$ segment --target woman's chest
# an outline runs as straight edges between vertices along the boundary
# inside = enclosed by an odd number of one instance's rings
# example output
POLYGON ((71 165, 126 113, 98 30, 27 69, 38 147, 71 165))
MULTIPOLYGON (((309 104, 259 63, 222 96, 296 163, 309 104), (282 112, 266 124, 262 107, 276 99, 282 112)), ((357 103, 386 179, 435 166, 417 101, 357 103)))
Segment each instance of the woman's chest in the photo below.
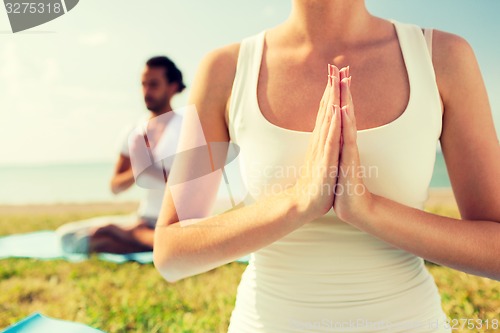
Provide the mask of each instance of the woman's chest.
POLYGON ((357 121, 358 129, 364 129, 376 127, 389 123, 399 117, 407 107, 410 94, 409 78, 402 54, 397 44, 387 46, 382 49, 374 49, 364 54, 360 51, 345 54, 321 61, 317 60, 305 60, 298 56, 297 57, 275 54, 264 54, 258 75, 257 94, 258 105, 263 116, 273 124, 285 128, 302 131, 312 131, 322 95, 326 87, 327 79, 327 63, 335 64, 339 68, 349 65, 352 78, 351 88, 357 121))

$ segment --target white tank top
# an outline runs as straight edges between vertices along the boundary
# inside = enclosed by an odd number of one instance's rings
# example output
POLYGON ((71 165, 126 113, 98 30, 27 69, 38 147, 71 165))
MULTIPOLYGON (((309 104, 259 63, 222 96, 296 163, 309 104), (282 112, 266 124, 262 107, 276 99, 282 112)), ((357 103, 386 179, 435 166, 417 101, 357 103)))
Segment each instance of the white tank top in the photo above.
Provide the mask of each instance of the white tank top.
MULTIPOLYGON (((441 300, 437 287, 422 258, 393 246, 338 219, 332 209, 326 215, 302 226, 272 244, 252 253, 237 290, 236 303, 230 319, 229 333, 340 332, 451 332, 445 325, 446 317, 441 306, 441 300), (432 330, 434 324, 440 330, 432 330)), ((430 53, 432 30, 426 29, 424 36, 420 27, 391 20, 395 27, 409 78, 410 94, 407 108, 398 118, 384 125, 358 131, 357 140, 362 168, 373 171, 366 173, 365 184, 371 192, 421 210, 427 198, 436 155, 436 148, 442 129, 441 105, 430 53)), ((298 176, 289 170, 299 170, 304 160, 311 133, 282 128, 269 122, 260 111, 257 101, 257 87, 266 30, 242 40, 232 90, 229 114, 229 132, 231 141, 240 146, 240 166, 244 183, 254 200, 273 189, 292 182, 298 176)))
MULTIPOLYGON (((137 212, 138 217, 144 218, 146 222, 153 226, 155 225, 163 202, 163 198, 165 190, 164 188, 165 184, 156 180, 150 180, 150 184, 152 182, 156 183, 154 187, 140 187, 144 194, 141 199, 137 212)), ((179 142, 182 120, 182 116, 174 111, 170 113, 157 116, 162 120, 156 120, 165 123, 163 130, 163 134, 159 140, 162 146, 156 148, 157 151, 162 151, 163 156, 169 156, 174 153, 179 142)), ((136 123, 121 134, 120 154, 130 158, 129 137, 133 132, 142 136, 143 130, 147 127, 147 123, 151 120, 149 113, 141 117, 136 123)), ((145 173, 141 176, 145 178, 149 176, 145 173)))

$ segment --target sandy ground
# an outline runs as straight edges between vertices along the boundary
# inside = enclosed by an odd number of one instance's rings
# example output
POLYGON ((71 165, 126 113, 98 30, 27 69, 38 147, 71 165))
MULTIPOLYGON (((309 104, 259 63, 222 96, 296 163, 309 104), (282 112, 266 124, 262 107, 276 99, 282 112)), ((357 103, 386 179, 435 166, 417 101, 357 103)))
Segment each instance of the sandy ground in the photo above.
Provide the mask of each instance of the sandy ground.
MULTIPOLYGON (((20 205, 4 205, 0 204, 0 214, 55 214, 77 212, 87 211, 94 212, 110 213, 121 212, 133 212, 137 210, 139 203, 131 201, 133 202, 99 202, 77 203, 34 204, 20 205)), ((452 190, 444 188, 446 189, 430 189, 429 198, 426 203, 426 207, 444 206, 449 207, 457 207, 456 203, 452 190)))

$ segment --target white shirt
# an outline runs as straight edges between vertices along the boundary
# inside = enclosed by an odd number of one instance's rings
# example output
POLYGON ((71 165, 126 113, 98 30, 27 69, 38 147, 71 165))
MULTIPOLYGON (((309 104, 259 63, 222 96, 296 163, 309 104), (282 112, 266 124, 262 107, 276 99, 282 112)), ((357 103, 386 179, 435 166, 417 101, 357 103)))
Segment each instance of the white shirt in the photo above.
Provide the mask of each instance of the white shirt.
MULTIPOLYGON (((164 188, 158 189, 150 189, 145 188, 144 190, 145 194, 140 203, 138 210, 138 215, 142 217, 157 218, 162 205, 164 192, 164 188)), ((128 139, 133 130, 137 128, 137 126, 144 126, 150 118, 149 113, 148 115, 141 117, 137 123, 127 128, 122 132, 121 139, 121 146, 119 150, 120 154, 130 158, 128 139)), ((162 137, 166 135, 167 131, 169 132, 169 139, 172 146, 177 148, 178 140, 180 136, 180 127, 178 121, 173 122, 169 121, 164 130, 162 137)), ((172 117, 179 117, 181 116, 174 113, 173 112, 172 117)))

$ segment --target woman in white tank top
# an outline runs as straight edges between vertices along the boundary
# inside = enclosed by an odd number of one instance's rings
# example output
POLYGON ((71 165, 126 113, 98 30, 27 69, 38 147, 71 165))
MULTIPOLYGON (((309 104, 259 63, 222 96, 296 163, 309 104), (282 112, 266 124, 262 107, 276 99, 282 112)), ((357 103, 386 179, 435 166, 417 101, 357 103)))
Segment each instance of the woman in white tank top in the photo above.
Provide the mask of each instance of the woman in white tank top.
MULTIPOLYGON (((433 279, 426 269, 422 258, 400 249, 341 220, 332 209, 327 213, 269 245, 253 253, 238 289, 236 307, 232 315, 229 332, 348 332, 389 332, 393 329, 389 324, 412 325, 411 321, 425 325, 438 321, 442 325, 446 323, 446 315, 442 312, 440 297, 433 279)), ((408 74, 411 91, 408 105, 401 116, 387 124, 357 131, 357 140, 361 164, 366 172, 364 182, 370 191, 422 210, 433 169, 437 141, 441 131, 441 107, 433 71, 424 36, 419 27, 393 21, 408 74)), ((288 129, 273 124, 262 115, 255 97, 266 31, 245 39, 241 42, 229 113, 229 130, 232 141, 241 147, 240 159, 244 180, 253 199, 267 194, 276 183, 288 184, 295 174, 289 170, 300 170, 312 133, 288 129), (285 175, 271 179, 262 175, 267 168, 267 175, 285 175)), ((354 188, 344 190, 352 195, 363 190, 354 188)), ((426 29, 426 37, 432 32, 426 29)))
MULTIPOLYGON (((245 206, 216 216, 208 216, 222 174, 204 179, 203 196, 177 190, 175 201, 170 190, 166 192, 155 235, 155 266, 170 283, 209 270, 251 253, 250 260, 239 285, 228 333, 341 332, 451 332, 435 282, 425 267, 424 259, 474 274, 499 279, 500 195, 500 151, 485 90, 474 55, 467 43, 458 36, 392 20, 383 20, 369 15, 363 0, 295 1, 290 17, 281 25, 247 37, 241 43, 216 50, 207 55, 200 66, 190 100, 196 106, 206 142, 231 141, 239 146, 242 177, 249 194, 245 206), (438 140, 442 147, 455 194, 463 219, 459 220, 424 212, 438 140), (189 202, 191 210, 180 222, 173 202, 189 202), (326 169, 329 176, 322 178, 307 171, 304 165, 326 169), (333 66, 327 81, 327 62, 343 68, 340 74, 333 66), (222 115, 229 104, 227 119, 222 115)), ((197 139, 183 129, 179 146, 184 147, 197 139)), ((185 168, 194 168, 201 162, 187 159, 185 168)))

